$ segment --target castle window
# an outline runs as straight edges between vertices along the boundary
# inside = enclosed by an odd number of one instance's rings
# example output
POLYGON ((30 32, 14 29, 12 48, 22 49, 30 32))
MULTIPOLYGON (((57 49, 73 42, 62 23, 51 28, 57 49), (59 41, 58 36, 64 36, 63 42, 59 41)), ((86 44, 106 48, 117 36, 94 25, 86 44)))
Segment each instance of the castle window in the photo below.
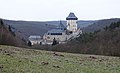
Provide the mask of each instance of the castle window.
POLYGON ((50 33, 47 34, 50 35, 50 33))
POLYGON ((62 35, 62 33, 51 33, 51 35, 62 35))

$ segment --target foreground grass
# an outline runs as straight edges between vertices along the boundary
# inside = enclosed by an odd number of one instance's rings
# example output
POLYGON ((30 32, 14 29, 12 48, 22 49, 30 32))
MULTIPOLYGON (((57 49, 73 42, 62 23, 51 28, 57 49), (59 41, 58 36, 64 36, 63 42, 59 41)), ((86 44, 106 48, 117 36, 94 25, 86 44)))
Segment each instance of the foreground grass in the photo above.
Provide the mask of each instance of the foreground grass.
POLYGON ((56 52, 56 53, 51 51, 51 52, 46 51, 34 50, 22 48, 8 46, 4 46, 0 45, 0 72, 3 73, 120 73, 120 58, 118 57, 101 56, 89 55, 76 54, 64 53, 56 52))

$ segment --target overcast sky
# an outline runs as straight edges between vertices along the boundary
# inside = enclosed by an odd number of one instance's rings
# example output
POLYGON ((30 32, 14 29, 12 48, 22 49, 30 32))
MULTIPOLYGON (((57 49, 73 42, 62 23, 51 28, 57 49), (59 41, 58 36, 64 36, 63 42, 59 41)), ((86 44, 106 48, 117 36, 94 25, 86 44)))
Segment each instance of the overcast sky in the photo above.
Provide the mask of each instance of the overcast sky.
POLYGON ((96 20, 100 19, 115 18, 120 18, 120 0, 0 0, 0 18, 8 19, 13 20, 18 20, 39 21, 43 21, 60 20, 65 20, 65 19, 68 15, 70 12, 74 12, 77 17, 80 19, 78 20, 96 20))

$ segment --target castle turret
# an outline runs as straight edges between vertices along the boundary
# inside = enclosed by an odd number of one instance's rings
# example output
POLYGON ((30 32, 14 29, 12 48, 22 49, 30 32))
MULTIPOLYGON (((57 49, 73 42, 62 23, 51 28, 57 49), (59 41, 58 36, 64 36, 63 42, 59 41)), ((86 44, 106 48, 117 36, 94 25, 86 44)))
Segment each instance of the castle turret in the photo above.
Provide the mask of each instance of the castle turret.
POLYGON ((66 19, 67 21, 67 30, 74 32, 77 31, 77 22, 78 18, 76 17, 74 13, 71 12, 66 19))

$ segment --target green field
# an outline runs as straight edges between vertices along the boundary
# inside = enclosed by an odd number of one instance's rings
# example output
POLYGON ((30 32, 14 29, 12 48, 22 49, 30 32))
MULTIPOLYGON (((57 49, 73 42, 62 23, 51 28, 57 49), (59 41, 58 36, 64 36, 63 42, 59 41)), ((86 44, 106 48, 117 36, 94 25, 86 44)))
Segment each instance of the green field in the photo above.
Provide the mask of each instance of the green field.
POLYGON ((120 73, 120 58, 118 57, 105 56, 91 55, 76 54, 66 53, 57 52, 47 51, 36 50, 21 48, 9 46, 6 46, 0 45, 0 73, 120 73))

